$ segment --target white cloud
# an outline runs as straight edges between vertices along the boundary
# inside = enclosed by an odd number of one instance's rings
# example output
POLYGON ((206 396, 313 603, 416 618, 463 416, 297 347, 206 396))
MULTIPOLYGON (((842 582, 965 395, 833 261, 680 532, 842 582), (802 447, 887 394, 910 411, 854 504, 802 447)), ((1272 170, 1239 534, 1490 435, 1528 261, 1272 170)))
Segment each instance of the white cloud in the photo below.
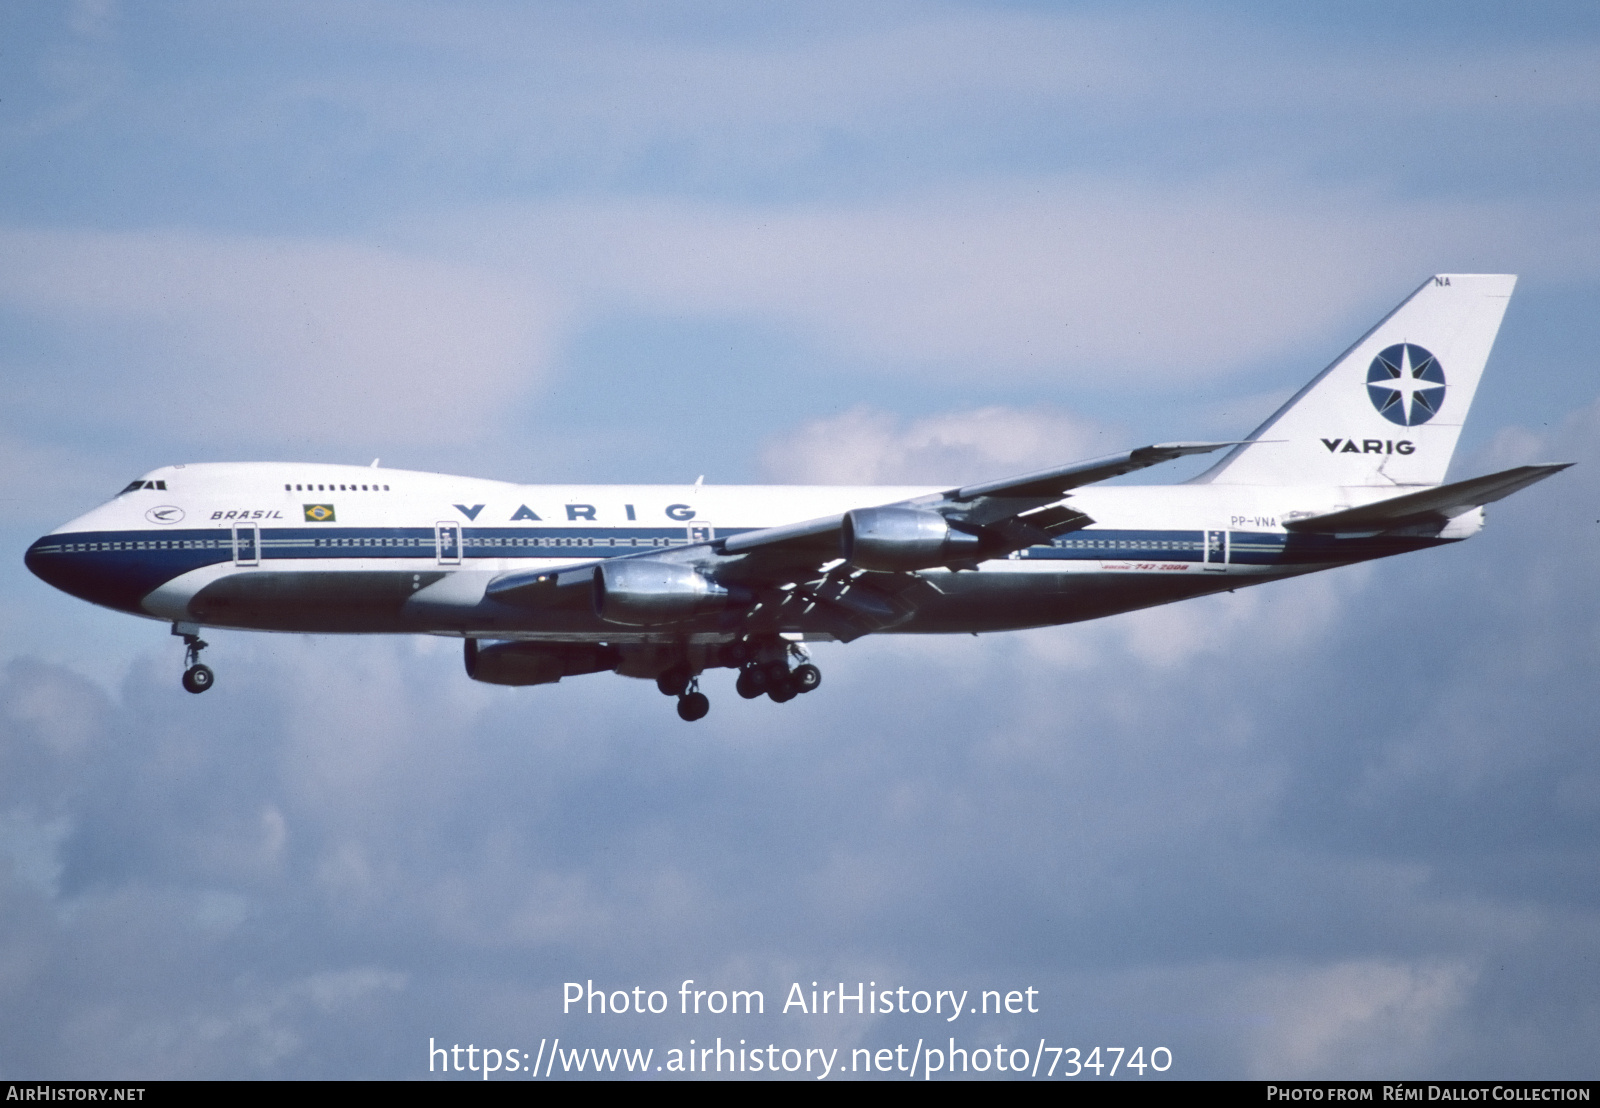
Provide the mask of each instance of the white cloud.
POLYGON ((14 659, 7 669, 13 691, 4 706, 4 724, 12 734, 26 737, 62 759, 82 756, 101 735, 105 724, 105 704, 97 697, 86 695, 82 681, 59 671, 14 659))
POLYGON ((618 7, 597 18, 569 19, 528 8, 515 14, 479 12, 465 20, 445 11, 389 6, 360 12, 359 33, 365 38, 386 35, 426 52, 450 75, 444 97, 435 84, 437 71, 403 73, 381 68, 293 82, 283 95, 339 103, 396 132, 421 132, 432 143, 495 139, 532 155, 535 135, 564 144, 597 138, 615 147, 695 135, 721 155, 735 155, 737 143, 753 144, 766 154, 808 154, 816 141, 804 133, 817 126, 849 127, 958 104, 1049 97, 1091 102, 1153 91, 1158 66, 1139 54, 1138 32, 1124 20, 909 9, 899 13, 817 5, 799 18, 778 14, 746 22, 724 11, 708 12, 704 24, 688 11, 681 27, 716 25, 716 33, 682 33, 663 23, 656 8, 617 18, 618 7))
POLYGON ((1199 190, 1141 190, 1123 183, 1050 181, 1029 189, 1009 184, 955 195, 902 197, 889 204, 747 208, 654 201, 546 207, 500 218, 487 236, 503 244, 521 226, 541 229, 526 248, 541 273, 566 273, 588 288, 590 303, 664 314, 741 317, 796 328, 847 357, 898 369, 934 366, 964 381, 1052 376, 1099 388, 1192 381, 1282 349, 1291 338, 1324 329, 1371 293, 1370 284, 1394 263, 1368 213, 1298 212, 1199 190))
POLYGON ((60 849, 71 829, 70 820, 63 815, 45 821, 26 809, 19 807, 0 816, 0 858, 4 859, 11 876, 48 897, 53 897, 57 892, 61 870, 60 849))
POLYGON ((1564 208, 1527 215, 1499 205, 1405 201, 1374 194, 1248 174, 1201 182, 1155 184, 1110 176, 1021 179, 912 191, 889 200, 755 205, 674 200, 551 201, 439 216, 423 235, 432 250, 455 252, 569 291, 592 326, 618 311, 690 319, 733 319, 793 333, 870 372, 915 375, 940 383, 1041 382, 1137 397, 1140 387, 1193 387, 1269 357, 1292 359, 1297 383, 1312 374, 1432 273, 1537 266, 1547 275, 1592 275, 1594 236, 1564 208))
POLYGON ((86 332, 127 360, 118 365, 81 365, 55 374, 80 409, 156 426, 204 441, 282 439, 317 442, 348 441, 354 421, 371 440, 428 441, 469 437, 541 377, 559 308, 534 283, 488 270, 344 242, 229 237, 182 231, 105 232, 0 230, 0 249, 10 261, 0 275, 0 303, 79 335, 86 332))
POLYGON ((1249 1075, 1255 1079, 1383 1077, 1426 1073, 1431 1059, 1449 1050, 1440 1039, 1448 1020, 1462 1009, 1477 975, 1470 964, 1459 961, 1412 963, 1360 958, 1318 967, 1296 967, 1264 972, 1238 989, 1234 1001, 1262 1013, 1268 1021, 1247 1047, 1249 1075))
POLYGON ((299 39, 309 23, 336 40, 354 33, 430 63, 404 69, 376 60, 285 80, 265 95, 271 116, 293 117, 296 107, 331 105, 362 120, 363 131, 404 143, 409 158, 509 158, 522 167, 578 160, 590 171, 617 172, 665 149, 698 179, 805 166, 836 154, 838 140, 900 151, 942 134, 965 150, 985 131, 1046 117, 1087 122, 1090 140, 1104 127, 1202 126, 1234 150, 1253 141, 1230 124, 1245 120, 1285 157, 1316 161, 1313 145, 1330 140, 1329 126, 1284 134, 1284 118, 1349 119, 1388 125, 1460 115, 1593 107, 1597 52, 1592 43, 1565 41, 1557 28, 1531 40, 1429 43, 1424 35, 1392 42, 1361 36, 1310 35, 1223 15, 1161 9, 1115 12, 973 10, 965 5, 765 5, 759 17, 741 17, 722 6, 608 7, 599 15, 544 9, 440 9, 395 5, 331 9, 276 5, 267 18, 299 39))
POLYGON ((908 420, 864 407, 808 423, 771 441, 763 451, 763 467, 772 480, 784 483, 862 485, 963 484, 1013 474, 1111 452, 1106 433, 1089 421, 1065 412, 1046 409, 1022 410, 997 406, 967 411, 950 412, 908 420))
MULTIPOLYGON (((1069 987, 1080 966, 1135 967, 1142 1011, 1169 1013, 1190 965, 1212 966, 1191 1021, 1160 1026, 1190 1076, 1318 1075, 1584 1063, 1593 1044, 1593 745, 1592 485, 1552 485, 1494 507, 1489 533, 1465 547, 1078 626, 1001 637, 872 641, 818 650, 825 688, 786 707, 737 701, 727 672, 708 676, 714 714, 690 729, 648 685, 597 674, 541 689, 485 689, 464 679, 457 644, 220 634, 209 656, 223 680, 205 699, 176 690, 177 645, 158 627, 122 621, 164 651, 107 698, 68 668, 17 662, 0 676, 0 1065, 56 1074, 405 1076, 419 1021, 517 1035, 555 1026, 564 975, 646 982, 735 966, 743 984, 847 974, 1039 980, 1070 1023, 1122 1037, 1132 994, 1112 987, 1091 1003, 1069 987), (1217 1001, 1271 1021, 1227 1024, 1203 1050, 1217 1001), (1401 878, 1362 883, 1365 863, 1401 878)), ((68 355, 7 382, 19 420, 61 408, 159 442, 188 427, 217 441, 473 438, 540 382, 578 326, 601 330, 620 315, 747 324, 833 352, 853 371, 998 382, 1064 380, 1140 405, 1146 386, 1186 387, 1280 354, 1308 373, 1433 269, 1533 265, 1547 281, 1594 273, 1593 206, 1396 199, 1390 166, 1346 157, 1385 125, 1500 104, 1584 106, 1595 98, 1593 49, 1372 50, 1358 66, 1261 34, 1200 34, 1165 11, 1131 20, 911 8, 773 33, 661 25, 628 8, 607 35, 566 16, 379 6, 291 11, 296 52, 327 72, 285 81, 285 56, 246 51, 210 78, 178 59, 156 93, 117 70, 57 75, 82 112, 121 111, 118 143, 193 158, 231 141, 243 175, 332 173, 369 158, 417 208, 401 218, 366 165, 332 190, 323 224, 382 228, 361 240, 164 231, 4 231, 0 304, 68 355), (325 48, 388 20, 410 20, 413 49, 354 78, 325 48), (501 198, 573 179, 628 182, 629 192, 470 210, 480 172, 501 198), (1106 166, 1027 149, 1039 134, 1142 144, 1150 154, 1106 166), (905 154, 916 164, 861 184, 860 167, 905 154), (1346 184, 1283 166, 1340 164, 1346 184), (1070 132, 1029 129, 1066 104, 1070 132), (1328 147, 1331 116, 1360 118, 1328 147), (348 21, 329 40, 309 20, 348 21)), ((778 480, 956 482, 1132 446, 1068 411, 1015 405, 907 418, 863 407, 780 434, 766 460, 778 480)), ((63 455, 0 438, 0 467, 38 501, 66 497, 63 455)), ((95 214, 218 209, 199 185, 162 203, 95 214)), ((51 617, 20 606, 16 649, 34 653, 51 617)), ((88 621, 64 658, 103 658, 109 632, 88 621)), ((1504 435, 1505 464, 1543 457, 1539 436, 1504 435)), ((107 181, 128 167, 65 144, 107 181)), ((1463 132, 1447 128, 1417 159, 1438 158, 1463 132)))
POLYGON ((1558 226, 1560 215, 1509 222, 1481 209, 1395 204, 1347 194, 1304 197, 1239 182, 1180 188, 1059 179, 905 197, 893 203, 745 207, 674 201, 550 202, 437 218, 397 236, 427 247, 237 237, 179 231, 0 231, 0 305, 42 322, 62 337, 44 407, 70 402, 74 417, 145 425, 190 441, 467 443, 504 429, 504 415, 542 384, 557 353, 584 328, 602 328, 620 315, 741 321, 817 344, 864 372, 927 375, 964 384, 1042 381, 1137 397, 1139 388, 1193 387, 1269 356, 1292 358, 1298 381, 1462 247, 1477 256, 1519 238, 1517 252, 1556 271, 1577 265, 1588 239, 1558 226))
MULTIPOLYGON (((1092 633, 1098 640, 1114 639, 1120 651, 1157 671, 1172 671, 1207 658, 1217 659, 1237 650, 1244 641, 1282 651, 1301 652, 1315 645, 1348 611, 1352 602, 1361 596, 1372 577, 1369 565, 1358 565, 1289 581, 1270 583, 1203 600, 1164 605, 1126 614, 1096 626, 1092 633)), ((1048 651, 1046 636, 1086 633, 1075 627, 1031 635, 1029 643, 1048 651)))

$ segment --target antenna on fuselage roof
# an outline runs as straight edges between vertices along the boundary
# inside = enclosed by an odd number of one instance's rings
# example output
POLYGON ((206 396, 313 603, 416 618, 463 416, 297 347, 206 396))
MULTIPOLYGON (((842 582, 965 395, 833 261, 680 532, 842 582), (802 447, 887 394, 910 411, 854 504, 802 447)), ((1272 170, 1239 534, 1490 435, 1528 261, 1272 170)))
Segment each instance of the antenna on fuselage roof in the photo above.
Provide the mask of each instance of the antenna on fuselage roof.
POLYGON ((375 457, 370 464, 368 468, 377 468, 381 459, 375 457))

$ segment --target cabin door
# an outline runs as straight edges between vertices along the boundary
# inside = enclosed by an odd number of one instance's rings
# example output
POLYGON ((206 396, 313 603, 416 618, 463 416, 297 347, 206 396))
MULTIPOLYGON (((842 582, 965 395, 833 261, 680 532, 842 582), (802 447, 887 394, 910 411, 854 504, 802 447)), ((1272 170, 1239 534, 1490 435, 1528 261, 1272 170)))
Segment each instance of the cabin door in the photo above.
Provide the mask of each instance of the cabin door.
POLYGON ((253 523, 234 524, 232 531, 233 549, 233 559, 237 567, 258 567, 260 558, 260 542, 258 525, 253 523))
POLYGON ((461 527, 457 522, 441 521, 436 524, 436 542, 437 562, 441 565, 460 565, 462 558, 462 546, 461 527))

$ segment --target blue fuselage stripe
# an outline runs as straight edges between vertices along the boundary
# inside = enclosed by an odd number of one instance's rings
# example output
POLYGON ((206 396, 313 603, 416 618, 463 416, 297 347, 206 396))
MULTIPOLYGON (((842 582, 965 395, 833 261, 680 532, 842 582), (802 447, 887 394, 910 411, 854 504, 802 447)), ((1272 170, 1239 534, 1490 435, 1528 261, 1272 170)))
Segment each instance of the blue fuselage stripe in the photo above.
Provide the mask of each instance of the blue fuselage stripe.
MULTIPOLYGON (((436 559, 442 554, 452 563, 461 558, 595 559, 690 545, 685 527, 459 527, 461 551, 454 550, 453 525, 442 538, 435 527, 319 527, 259 528, 259 559, 262 564, 316 559, 436 559)), ((1020 552, 1021 559, 1069 562, 1205 563, 1285 567, 1360 561, 1441 544, 1447 540, 1411 537, 1336 538, 1332 536, 1240 531, 1225 532, 1193 530, 1124 530, 1094 528, 1073 532, 1020 552)), ((48 535, 34 543, 27 553, 26 563, 37 575, 67 592, 112 607, 137 612, 140 599, 165 582, 192 570, 235 560, 234 532, 230 528, 86 532, 48 535)), ((718 529, 717 538, 731 537, 744 529, 718 529)))

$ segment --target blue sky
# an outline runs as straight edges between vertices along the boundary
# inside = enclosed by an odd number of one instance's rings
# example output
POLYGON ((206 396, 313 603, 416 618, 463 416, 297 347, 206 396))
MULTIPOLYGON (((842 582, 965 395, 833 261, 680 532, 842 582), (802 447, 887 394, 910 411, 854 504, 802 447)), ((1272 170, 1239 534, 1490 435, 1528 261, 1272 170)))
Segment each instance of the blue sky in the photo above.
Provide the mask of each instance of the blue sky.
MULTIPOLYGON (((780 991, 801 978, 1041 988, 1047 1014, 984 1026, 995 1035, 1169 1046, 1178 1076, 1591 1076, 1599 1026, 1594 554, 1600 281, 1600 19, 1590 6, 1017 4, 20 4, 0 9, 0 462, 6 474, 0 617, 0 1077, 420 1076, 427 1037, 514 1046, 612 1033, 559 1015, 560 983, 575 977, 666 987, 688 976, 780 991), (21 567, 25 544, 153 467, 178 461, 296 459, 385 464, 526 481, 928 481, 978 479, 1154 441, 1242 435, 1431 272, 1518 272, 1522 277, 1456 461, 1461 475, 1534 460, 1584 464, 1492 510, 1488 531, 1464 546, 1090 625, 973 640, 871 640, 819 650, 825 688, 783 708, 715 692, 712 716, 685 728, 648 684, 595 676, 525 691, 471 685, 449 643, 215 634, 219 688, 202 699, 178 689, 179 647, 162 629, 56 595, 21 567)), ((857 1020, 780 1033, 850 1047, 922 1034, 915 1020, 857 1020)), ((622 1038, 664 1046, 718 1027, 643 1021, 622 1038)))

